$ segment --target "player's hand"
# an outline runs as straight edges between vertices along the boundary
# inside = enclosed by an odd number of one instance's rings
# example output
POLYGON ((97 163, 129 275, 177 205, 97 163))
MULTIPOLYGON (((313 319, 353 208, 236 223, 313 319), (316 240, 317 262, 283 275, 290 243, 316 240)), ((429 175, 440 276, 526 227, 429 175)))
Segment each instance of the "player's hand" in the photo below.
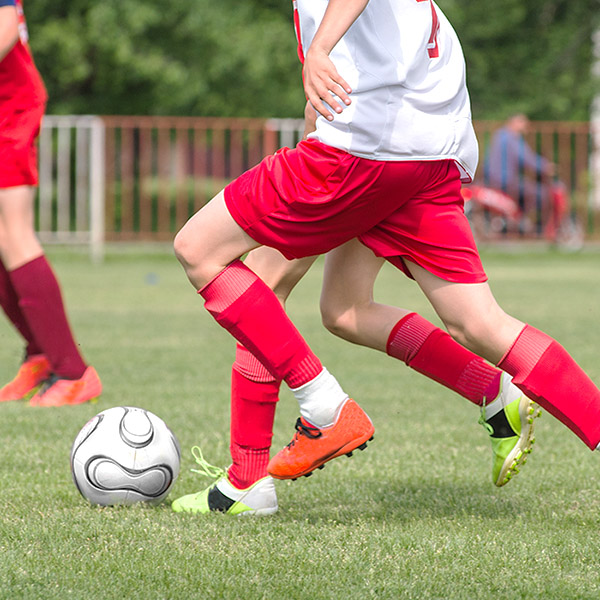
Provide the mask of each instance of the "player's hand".
POLYGON ((340 104, 340 99, 346 106, 352 102, 349 96, 352 90, 349 85, 339 74, 335 66, 326 52, 311 47, 307 53, 304 64, 304 88, 307 99, 318 113, 327 119, 332 120, 334 116, 329 107, 337 113, 341 113, 343 108, 340 104))

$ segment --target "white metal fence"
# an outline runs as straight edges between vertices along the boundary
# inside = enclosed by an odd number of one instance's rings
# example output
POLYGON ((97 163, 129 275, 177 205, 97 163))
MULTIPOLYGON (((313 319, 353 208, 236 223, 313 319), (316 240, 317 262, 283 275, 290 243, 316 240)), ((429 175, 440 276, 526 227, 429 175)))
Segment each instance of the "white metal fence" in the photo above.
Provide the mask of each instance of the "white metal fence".
POLYGON ((43 120, 39 141, 39 187, 37 199, 36 224, 42 243, 88 243, 93 260, 101 260, 103 254, 104 232, 104 195, 105 169, 104 126, 101 118, 93 116, 52 116, 46 115, 43 120))

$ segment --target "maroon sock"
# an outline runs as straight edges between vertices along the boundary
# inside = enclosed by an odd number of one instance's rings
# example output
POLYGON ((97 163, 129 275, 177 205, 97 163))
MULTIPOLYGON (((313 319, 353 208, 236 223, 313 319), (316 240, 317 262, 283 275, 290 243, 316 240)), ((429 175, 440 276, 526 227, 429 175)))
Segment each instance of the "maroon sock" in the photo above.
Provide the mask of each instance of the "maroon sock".
POLYGON ((78 379, 83 375, 86 366, 75 344, 65 312, 59 286, 55 276, 45 257, 41 256, 9 272, 9 276, 19 301, 19 307, 42 352, 46 355, 55 374, 68 379, 78 379))
POLYGON ((498 364, 500 368, 513 375, 513 382, 530 398, 535 401, 569 428, 592 450, 596 448, 600 441, 600 391, 596 386, 560 344, 544 333, 530 326, 526 325, 508 351, 498 364))
POLYGON ((221 326, 225 328, 261 362, 275 378, 285 380, 290 388, 297 388, 315 378, 322 370, 322 365, 290 320, 272 290, 253 272, 237 259, 198 292, 205 298, 205 306, 221 326))
POLYGON ((475 404, 482 406, 484 397, 488 400, 495 398, 499 391, 501 371, 459 344, 447 333, 434 325, 416 313, 411 313, 400 320, 391 331, 387 344, 387 353, 391 356, 402 360, 411 368, 458 393, 475 404))
POLYGON ((0 305, 9 319, 22 336, 26 342, 26 355, 30 356, 43 353, 35 339, 19 306, 19 301, 10 279, 9 275, 5 268, 4 264, 0 260, 0 305))

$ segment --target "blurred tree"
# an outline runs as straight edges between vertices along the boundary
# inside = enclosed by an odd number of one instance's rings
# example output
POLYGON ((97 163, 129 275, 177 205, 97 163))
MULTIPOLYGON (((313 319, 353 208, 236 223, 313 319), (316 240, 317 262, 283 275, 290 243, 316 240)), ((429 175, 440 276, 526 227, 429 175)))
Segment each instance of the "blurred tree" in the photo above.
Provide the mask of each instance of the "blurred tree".
POLYGON ((282 3, 288 10, 265 6, 257 1, 219 0, 175 0, 166 5, 160 0, 110 0, 100 3, 90 0, 74 0, 68 3, 56 3, 49 0, 36 0, 25 5, 35 60, 46 82, 50 96, 49 112, 57 113, 210 115, 215 116, 302 116, 304 103, 290 7, 282 3))
MULTIPOLYGON (((159 0, 72 0, 63 3, 50 0, 25 0, 33 51, 50 93, 49 113, 139 114, 180 114, 185 115, 301 117, 304 102, 289 0, 172 0, 167 4, 159 0)), ((474 118, 502 118, 515 111, 524 111, 533 119, 587 119, 595 90, 591 77, 593 29, 600 27, 600 0, 437 0, 456 28, 465 50, 474 118)))
POLYGON ((468 80, 475 118, 503 118, 514 112, 525 112, 531 119, 587 120, 594 95, 598 92, 598 82, 592 80, 591 71, 593 60, 592 34, 600 25, 600 0, 479 0, 475 1, 453 0, 439 0, 439 4, 452 22, 463 44, 468 70, 468 80))

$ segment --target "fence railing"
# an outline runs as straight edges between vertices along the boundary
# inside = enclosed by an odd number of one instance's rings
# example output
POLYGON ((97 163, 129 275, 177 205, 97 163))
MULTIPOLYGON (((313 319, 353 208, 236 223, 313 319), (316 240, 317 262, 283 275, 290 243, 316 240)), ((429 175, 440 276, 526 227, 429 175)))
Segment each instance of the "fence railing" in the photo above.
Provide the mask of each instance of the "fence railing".
MULTIPOLYGON (((103 241, 169 241, 187 219, 231 180, 280 147, 295 145, 302 135, 304 121, 296 119, 233 119, 166 117, 68 117, 47 116, 44 120, 40 140, 40 185, 37 208, 37 225, 44 242, 72 242, 89 243, 95 257, 101 256, 103 241)), ((600 150, 600 139, 594 138, 589 123, 541 123, 533 123, 528 138, 529 144, 557 164, 560 177, 567 185, 572 210, 583 224, 586 239, 600 239, 600 207, 594 202, 594 192, 600 193, 600 174, 596 172, 596 188, 592 168, 600 150)), ((491 134, 500 123, 478 122, 476 126, 481 146, 482 165, 491 134)))
MULTIPOLYGON (((558 122, 534 122, 525 137, 527 144, 538 154, 556 164, 556 173, 554 179, 563 183, 566 189, 570 212, 580 225, 586 239, 600 239, 600 154, 600 131, 594 131, 590 123, 558 122)), ((487 183, 484 165, 487 152, 494 132, 502 126, 501 122, 486 121, 474 123, 480 145, 480 165, 477 176, 483 183, 487 183)), ((538 228, 526 234, 530 237, 541 236, 543 231, 543 220, 542 208, 538 205, 538 228)), ((542 181, 537 181, 538 194, 540 202, 542 195, 542 181)), ((524 173, 523 177, 529 174, 530 182, 533 178, 532 173, 524 173)))
POLYGON ((102 255, 105 235, 104 218, 105 195, 104 184, 105 147, 104 142, 105 128, 101 118, 93 116, 46 116, 43 120, 39 141, 39 187, 36 203, 36 225, 40 239, 45 243, 80 243, 89 244, 92 255, 97 261, 102 255))

